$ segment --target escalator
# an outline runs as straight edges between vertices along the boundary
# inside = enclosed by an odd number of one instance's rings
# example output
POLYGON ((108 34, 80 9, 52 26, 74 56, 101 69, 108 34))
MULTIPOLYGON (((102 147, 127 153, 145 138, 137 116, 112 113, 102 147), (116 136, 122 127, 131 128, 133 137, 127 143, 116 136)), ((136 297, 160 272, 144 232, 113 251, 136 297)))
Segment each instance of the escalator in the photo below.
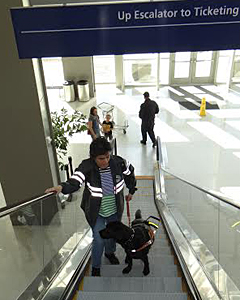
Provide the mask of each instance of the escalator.
MULTIPOLYGON (((80 285, 80 289, 77 293, 74 298, 79 300, 84 299, 106 299, 152 299, 165 300, 169 299, 188 300, 187 293, 183 292, 182 283, 182 278, 178 276, 178 268, 175 261, 162 223, 160 223, 155 237, 155 241, 149 252, 150 273, 147 277, 142 274, 143 264, 141 260, 133 260, 133 268, 129 274, 122 274, 122 270, 125 266, 125 252, 118 244, 116 254, 120 261, 120 265, 110 265, 109 261, 104 256, 101 271, 101 277, 85 276, 80 285)), ((158 216, 158 212, 154 203, 153 180, 138 180, 138 189, 130 203, 131 216, 133 217, 137 209, 140 208, 144 219, 150 216, 158 216)), ((123 223, 128 224, 126 213, 123 217, 123 223)))
MULTIPOLYGON (((0 299, 19 300, 37 300, 120 299, 157 299, 236 300, 240 299, 240 279, 239 275, 240 247, 240 205, 213 192, 208 191, 170 173, 161 161, 162 155, 160 143, 158 143, 158 157, 154 178, 138 178, 138 189, 133 199, 130 203, 131 221, 136 210, 141 209, 143 218, 153 215, 162 217, 155 238, 155 242, 149 252, 150 273, 147 277, 142 274, 143 266, 141 261, 134 259, 132 271, 126 275, 122 274, 125 256, 124 251, 119 245, 117 249, 117 255, 120 261, 120 265, 110 265, 104 256, 102 262, 101 277, 93 277, 89 276, 91 268, 91 249, 92 235, 83 213, 79 208, 82 191, 77 192, 63 210, 54 193, 39 196, 21 203, 0 209, 1 240, 0 247, 0 260, 3 271, 0 277, 0 289, 9 291, 0 299), (13 278, 17 280, 12 284, 13 278)), ((127 224, 127 217, 124 213, 123 222, 127 224)))

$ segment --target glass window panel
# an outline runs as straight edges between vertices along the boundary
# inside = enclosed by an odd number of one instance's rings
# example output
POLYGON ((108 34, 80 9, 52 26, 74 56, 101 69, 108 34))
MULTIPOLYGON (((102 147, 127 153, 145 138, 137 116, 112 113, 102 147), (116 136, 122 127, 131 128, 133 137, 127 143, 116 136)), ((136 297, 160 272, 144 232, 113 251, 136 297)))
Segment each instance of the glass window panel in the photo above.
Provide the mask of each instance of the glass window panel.
POLYGON ((230 58, 228 57, 220 56, 222 57, 219 57, 218 67, 217 71, 217 75, 216 79, 217 83, 226 83, 228 75, 228 72, 225 71, 229 69, 230 58))
POLYGON ((233 79, 232 77, 233 82, 240 82, 240 61, 236 62, 234 64, 233 79))
POLYGON ((46 85, 48 87, 62 86, 62 85, 64 81, 64 76, 63 69, 62 60, 63 59, 55 57, 57 58, 43 58, 42 60, 43 64, 43 68, 46 85))
POLYGON ((211 60, 212 58, 212 51, 205 51, 201 52, 197 52, 197 60, 211 60))
POLYGON ((234 61, 237 62, 239 62, 240 60, 240 56, 235 55, 234 57, 234 61))
POLYGON ((220 52, 219 50, 219 55, 220 57, 225 56, 230 56, 232 54, 233 50, 221 50, 220 52))
MULTIPOLYGON (((44 267, 43 259, 44 249, 44 241, 42 231, 42 226, 41 203, 27 206, 7 216, 0 218, 1 234, 1 249, 0 254, 2 274, 1 273, 0 287, 3 292, 4 289, 7 293, 7 299, 19 299, 19 297, 33 281, 42 271, 44 267), (14 279, 14 287, 10 289, 10 287, 14 279)), ((35 288, 38 288, 39 281, 35 280, 35 288)), ((27 299, 27 297, 22 297, 22 299, 27 299)))
POLYGON ((192 52, 179 52, 175 53, 175 61, 190 61, 191 53, 192 52))
POLYGON ((116 79, 115 78, 115 60, 114 55, 111 55, 107 56, 94 56, 94 68, 95 82, 98 83, 115 83, 116 79))
MULTIPOLYGON (((171 212, 185 236, 205 270, 206 273, 212 281, 218 287, 218 291, 227 299, 234 299, 233 295, 239 295, 240 281, 239 273, 240 247, 240 237, 239 233, 240 223, 240 213, 239 209, 221 201, 216 198, 191 187, 184 183, 176 179, 165 179, 165 185, 167 197, 167 203, 171 202, 171 212)), ((237 192, 233 190, 234 195, 237 192)))
POLYGON ((235 50, 235 55, 240 55, 240 50, 235 50))
POLYGON ((131 60, 135 59, 139 60, 144 59, 156 59, 157 57, 157 53, 149 53, 145 54, 127 54, 123 55, 123 59, 126 60, 131 60))
POLYGON ((218 269, 212 269, 213 261, 209 262, 210 255, 213 255, 218 262, 219 252, 219 224, 218 199, 212 198, 200 191, 176 179, 165 180, 165 186, 168 199, 171 199, 171 210, 174 216, 181 228, 186 234, 187 239, 193 248, 200 261, 201 261, 214 282, 218 283, 218 269), (207 252, 202 251, 206 247, 207 252))
POLYGON ((148 83, 154 83, 156 82, 157 68, 157 63, 156 59, 153 60, 128 60, 124 61, 124 63, 125 84, 148 83))
POLYGON ((196 70, 195 77, 208 77, 210 76, 211 68, 211 61, 201 61, 196 63, 196 70))
MULTIPOLYGON (((2 270, 7 270, 7 272, 1 274, 0 287, 2 291, 7 289, 7 299, 40 299, 53 278, 65 262, 67 258, 75 248, 78 242, 82 239, 89 228, 83 212, 80 208, 80 201, 83 191, 81 190, 72 196, 74 201, 65 202, 70 195, 65 195, 64 203, 62 197, 58 200, 55 195, 37 203, 23 207, 7 216, 0 218, 1 234, 0 257, 2 270), (9 288, 14 277, 18 279, 14 281, 14 288, 9 288)), ((65 173, 63 177, 67 177, 65 173)))
POLYGON ((161 58, 161 54, 160 56, 160 75, 159 73, 160 84, 169 84, 169 59, 163 58, 162 60, 161 58))
POLYGON ((188 78, 189 76, 189 72, 190 62, 175 62, 174 77, 175 78, 188 78))
MULTIPOLYGON (((219 213, 219 220, 220 224, 219 229, 220 229, 219 250, 219 261, 223 269, 227 274, 234 282, 238 289, 240 289, 239 265, 240 253, 239 251, 240 247, 240 239, 239 232, 240 224, 239 226, 240 214, 240 210, 225 203, 221 202, 221 206, 219 208, 220 212, 219 213)), ((219 283, 219 288, 223 291, 226 286, 226 276, 219 283)), ((227 286, 230 286, 229 282, 227 286)))
POLYGON ((132 74, 131 68, 132 66, 132 62, 130 61, 124 61, 124 70, 125 78, 124 76, 125 80, 125 84, 132 84, 134 81, 132 74))
POLYGON ((170 53, 160 53, 160 59, 162 59, 166 58, 166 59, 170 58, 170 53))

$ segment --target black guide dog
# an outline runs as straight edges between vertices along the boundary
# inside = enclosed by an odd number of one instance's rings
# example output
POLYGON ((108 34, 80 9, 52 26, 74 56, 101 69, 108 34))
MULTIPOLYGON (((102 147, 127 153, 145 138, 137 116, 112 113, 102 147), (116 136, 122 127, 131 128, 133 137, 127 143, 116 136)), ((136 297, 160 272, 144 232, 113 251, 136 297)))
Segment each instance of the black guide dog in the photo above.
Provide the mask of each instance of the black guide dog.
POLYGON ((157 228, 159 227, 155 224, 148 221, 149 218, 153 218, 160 221, 158 218, 150 216, 147 220, 143 220, 141 214, 141 210, 137 210, 135 214, 135 219, 131 224, 131 228, 125 225, 119 221, 112 222, 107 224, 106 228, 100 231, 100 235, 103 239, 107 239, 112 238, 123 247, 126 253, 125 261, 128 265, 123 269, 122 273, 126 274, 130 272, 132 268, 132 259, 141 259, 144 264, 143 274, 146 276, 150 273, 148 257, 148 253, 150 248, 154 241, 154 232, 150 226, 157 228))

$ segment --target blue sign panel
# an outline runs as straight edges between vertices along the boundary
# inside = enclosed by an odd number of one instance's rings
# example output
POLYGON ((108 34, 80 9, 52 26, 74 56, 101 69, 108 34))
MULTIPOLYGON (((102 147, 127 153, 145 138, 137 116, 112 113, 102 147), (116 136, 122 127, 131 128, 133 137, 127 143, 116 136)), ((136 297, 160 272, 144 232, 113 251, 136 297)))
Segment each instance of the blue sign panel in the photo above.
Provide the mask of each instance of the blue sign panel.
POLYGON ((21 8, 11 9, 12 19, 20 58, 34 58, 57 56, 63 57, 70 56, 81 56, 136 53, 190 51, 236 49, 240 48, 240 0, 218 0, 214 1, 204 0, 188 1, 181 1, 140 3, 97 5, 87 5, 52 7, 21 8))

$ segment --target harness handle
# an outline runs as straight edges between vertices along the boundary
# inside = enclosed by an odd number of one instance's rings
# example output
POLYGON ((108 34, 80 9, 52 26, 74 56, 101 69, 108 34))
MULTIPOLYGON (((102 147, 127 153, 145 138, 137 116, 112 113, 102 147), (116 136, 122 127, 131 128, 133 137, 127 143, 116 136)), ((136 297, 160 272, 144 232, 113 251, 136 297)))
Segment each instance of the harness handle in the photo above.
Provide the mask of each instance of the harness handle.
POLYGON ((130 215, 130 207, 129 200, 128 198, 126 202, 127 207, 127 211, 128 223, 129 228, 131 224, 130 215))
POLYGON ((158 218, 154 216, 150 216, 147 218, 147 222, 150 218, 152 218, 160 222, 161 222, 160 218, 158 218))

